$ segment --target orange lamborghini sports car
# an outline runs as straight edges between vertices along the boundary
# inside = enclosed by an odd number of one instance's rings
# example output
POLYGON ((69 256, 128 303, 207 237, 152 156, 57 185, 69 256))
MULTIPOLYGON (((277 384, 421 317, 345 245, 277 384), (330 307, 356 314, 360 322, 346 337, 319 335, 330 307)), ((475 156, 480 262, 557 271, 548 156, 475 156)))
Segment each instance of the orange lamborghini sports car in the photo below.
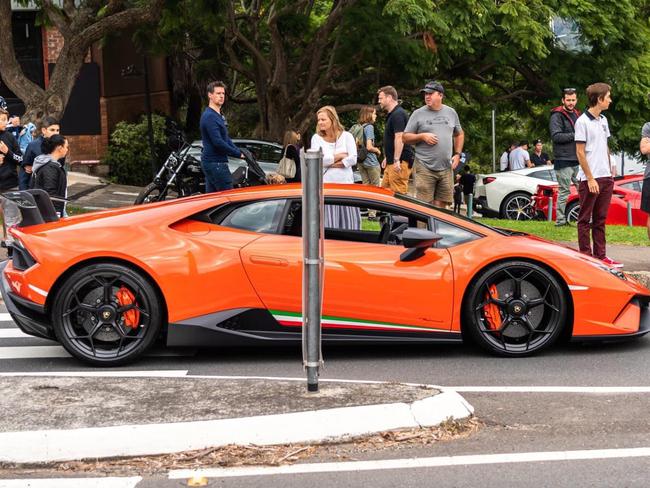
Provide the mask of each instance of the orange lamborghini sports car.
MULTIPOLYGON (((24 332, 59 341, 72 355, 91 364, 111 366, 136 360, 158 339, 171 346, 218 346, 283 343, 301 340, 302 246, 301 186, 285 185, 242 189, 57 219, 48 198, 17 192, 23 218, 20 225, 9 230, 13 238, 11 259, 2 264, 2 292, 9 313, 24 332)), ((387 343, 457 342, 470 339, 498 356, 523 356, 538 353, 563 337, 579 341, 636 338, 650 331, 650 291, 633 279, 591 257, 527 234, 492 228, 405 196, 361 185, 325 185, 325 205, 338 206, 340 214, 378 217, 345 219, 345 225, 325 227, 325 265, 322 332, 324 342, 387 343)))

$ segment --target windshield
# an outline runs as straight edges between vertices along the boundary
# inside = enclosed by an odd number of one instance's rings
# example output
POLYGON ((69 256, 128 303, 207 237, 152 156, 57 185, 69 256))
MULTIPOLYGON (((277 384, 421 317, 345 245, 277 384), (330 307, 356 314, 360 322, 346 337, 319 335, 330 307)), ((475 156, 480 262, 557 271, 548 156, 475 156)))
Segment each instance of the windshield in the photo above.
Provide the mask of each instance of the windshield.
POLYGON ((466 217, 458 213, 452 212, 451 210, 440 208, 428 203, 422 201, 415 198, 411 196, 399 193, 395 193, 395 197, 401 200, 407 201, 414 204, 431 209, 434 209, 448 215, 453 216, 462 220, 473 223, 474 225, 478 225, 499 233, 505 235, 510 234, 507 232, 502 229, 496 228, 491 226, 472 219, 466 217))

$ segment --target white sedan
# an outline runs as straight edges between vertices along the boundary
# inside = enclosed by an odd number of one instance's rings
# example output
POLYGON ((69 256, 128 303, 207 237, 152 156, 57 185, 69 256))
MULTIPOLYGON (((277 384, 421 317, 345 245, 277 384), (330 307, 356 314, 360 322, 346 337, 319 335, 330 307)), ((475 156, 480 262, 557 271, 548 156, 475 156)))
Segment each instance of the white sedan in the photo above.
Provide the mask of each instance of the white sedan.
POLYGON ((490 216, 513 220, 529 220, 535 216, 531 198, 535 194, 538 184, 547 185, 549 181, 557 182, 553 166, 538 166, 532 168, 481 175, 477 175, 474 191, 474 206, 475 210, 485 216, 490 216))

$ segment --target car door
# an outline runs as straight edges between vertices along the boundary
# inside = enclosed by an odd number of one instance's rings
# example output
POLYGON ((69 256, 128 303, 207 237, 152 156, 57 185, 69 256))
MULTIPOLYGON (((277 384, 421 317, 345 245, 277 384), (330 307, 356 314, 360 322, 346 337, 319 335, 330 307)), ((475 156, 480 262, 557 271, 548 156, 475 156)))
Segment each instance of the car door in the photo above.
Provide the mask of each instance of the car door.
MULTIPOLYGON (((453 270, 449 252, 445 249, 430 248, 422 258, 409 262, 400 262, 400 256, 406 249, 400 245, 330 239, 326 239, 324 245, 325 262, 323 304, 323 329, 333 333, 339 332, 362 331, 369 333, 396 333, 448 331, 451 327, 453 296, 453 270)), ((284 326, 301 326, 302 280, 302 237, 293 235, 266 235, 244 247, 241 251, 243 265, 254 287, 264 304, 284 326)))

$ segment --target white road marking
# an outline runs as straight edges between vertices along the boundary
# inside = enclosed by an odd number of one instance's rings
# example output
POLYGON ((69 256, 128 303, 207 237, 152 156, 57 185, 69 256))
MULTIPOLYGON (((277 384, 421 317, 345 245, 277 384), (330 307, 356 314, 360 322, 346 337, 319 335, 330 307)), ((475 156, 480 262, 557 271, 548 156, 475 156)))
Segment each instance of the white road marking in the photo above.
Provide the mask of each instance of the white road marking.
POLYGON ((113 191, 112 193, 115 195, 134 196, 138 196, 139 194, 140 193, 129 192, 113 191))
POLYGON ((8 313, 0 313, 0 321, 4 322, 7 321, 12 321, 11 315, 8 313))
POLYGON ((16 347, 12 346, 10 347, 0 347, 0 360, 7 359, 20 359, 43 358, 66 358, 72 356, 61 346, 30 346, 16 347))
POLYGON ((147 377, 158 378, 183 377, 187 375, 188 370, 153 370, 149 371, 145 370, 129 371, 82 371, 40 372, 14 372, 0 373, 0 377, 147 377))
POLYGON ((169 472, 169 479, 187 479, 195 476, 213 478, 224 478, 269 475, 282 475, 333 472, 349 472, 440 467, 516 463, 626 458, 650 457, 650 448, 644 448, 588 450, 490 454, 484 455, 467 455, 368 461, 357 461, 333 463, 300 464, 274 467, 220 468, 200 470, 173 470, 169 472))
POLYGON ((650 386, 608 386, 604 387, 592 386, 498 386, 450 386, 446 388, 462 393, 474 392, 481 393, 574 393, 597 394, 626 393, 650 393, 650 386))
POLYGON ((15 338, 37 338, 34 336, 30 335, 23 332, 17 328, 2 328, 0 331, 0 339, 15 338))
POLYGON ((42 479, 28 479, 0 480, 0 488, 86 488, 90 487, 99 488, 134 488, 143 478, 137 475, 137 477, 119 478, 115 477, 105 478, 64 478, 42 479))
POLYGON ((109 198, 109 202, 118 203, 132 203, 132 200, 110 199, 109 198))

